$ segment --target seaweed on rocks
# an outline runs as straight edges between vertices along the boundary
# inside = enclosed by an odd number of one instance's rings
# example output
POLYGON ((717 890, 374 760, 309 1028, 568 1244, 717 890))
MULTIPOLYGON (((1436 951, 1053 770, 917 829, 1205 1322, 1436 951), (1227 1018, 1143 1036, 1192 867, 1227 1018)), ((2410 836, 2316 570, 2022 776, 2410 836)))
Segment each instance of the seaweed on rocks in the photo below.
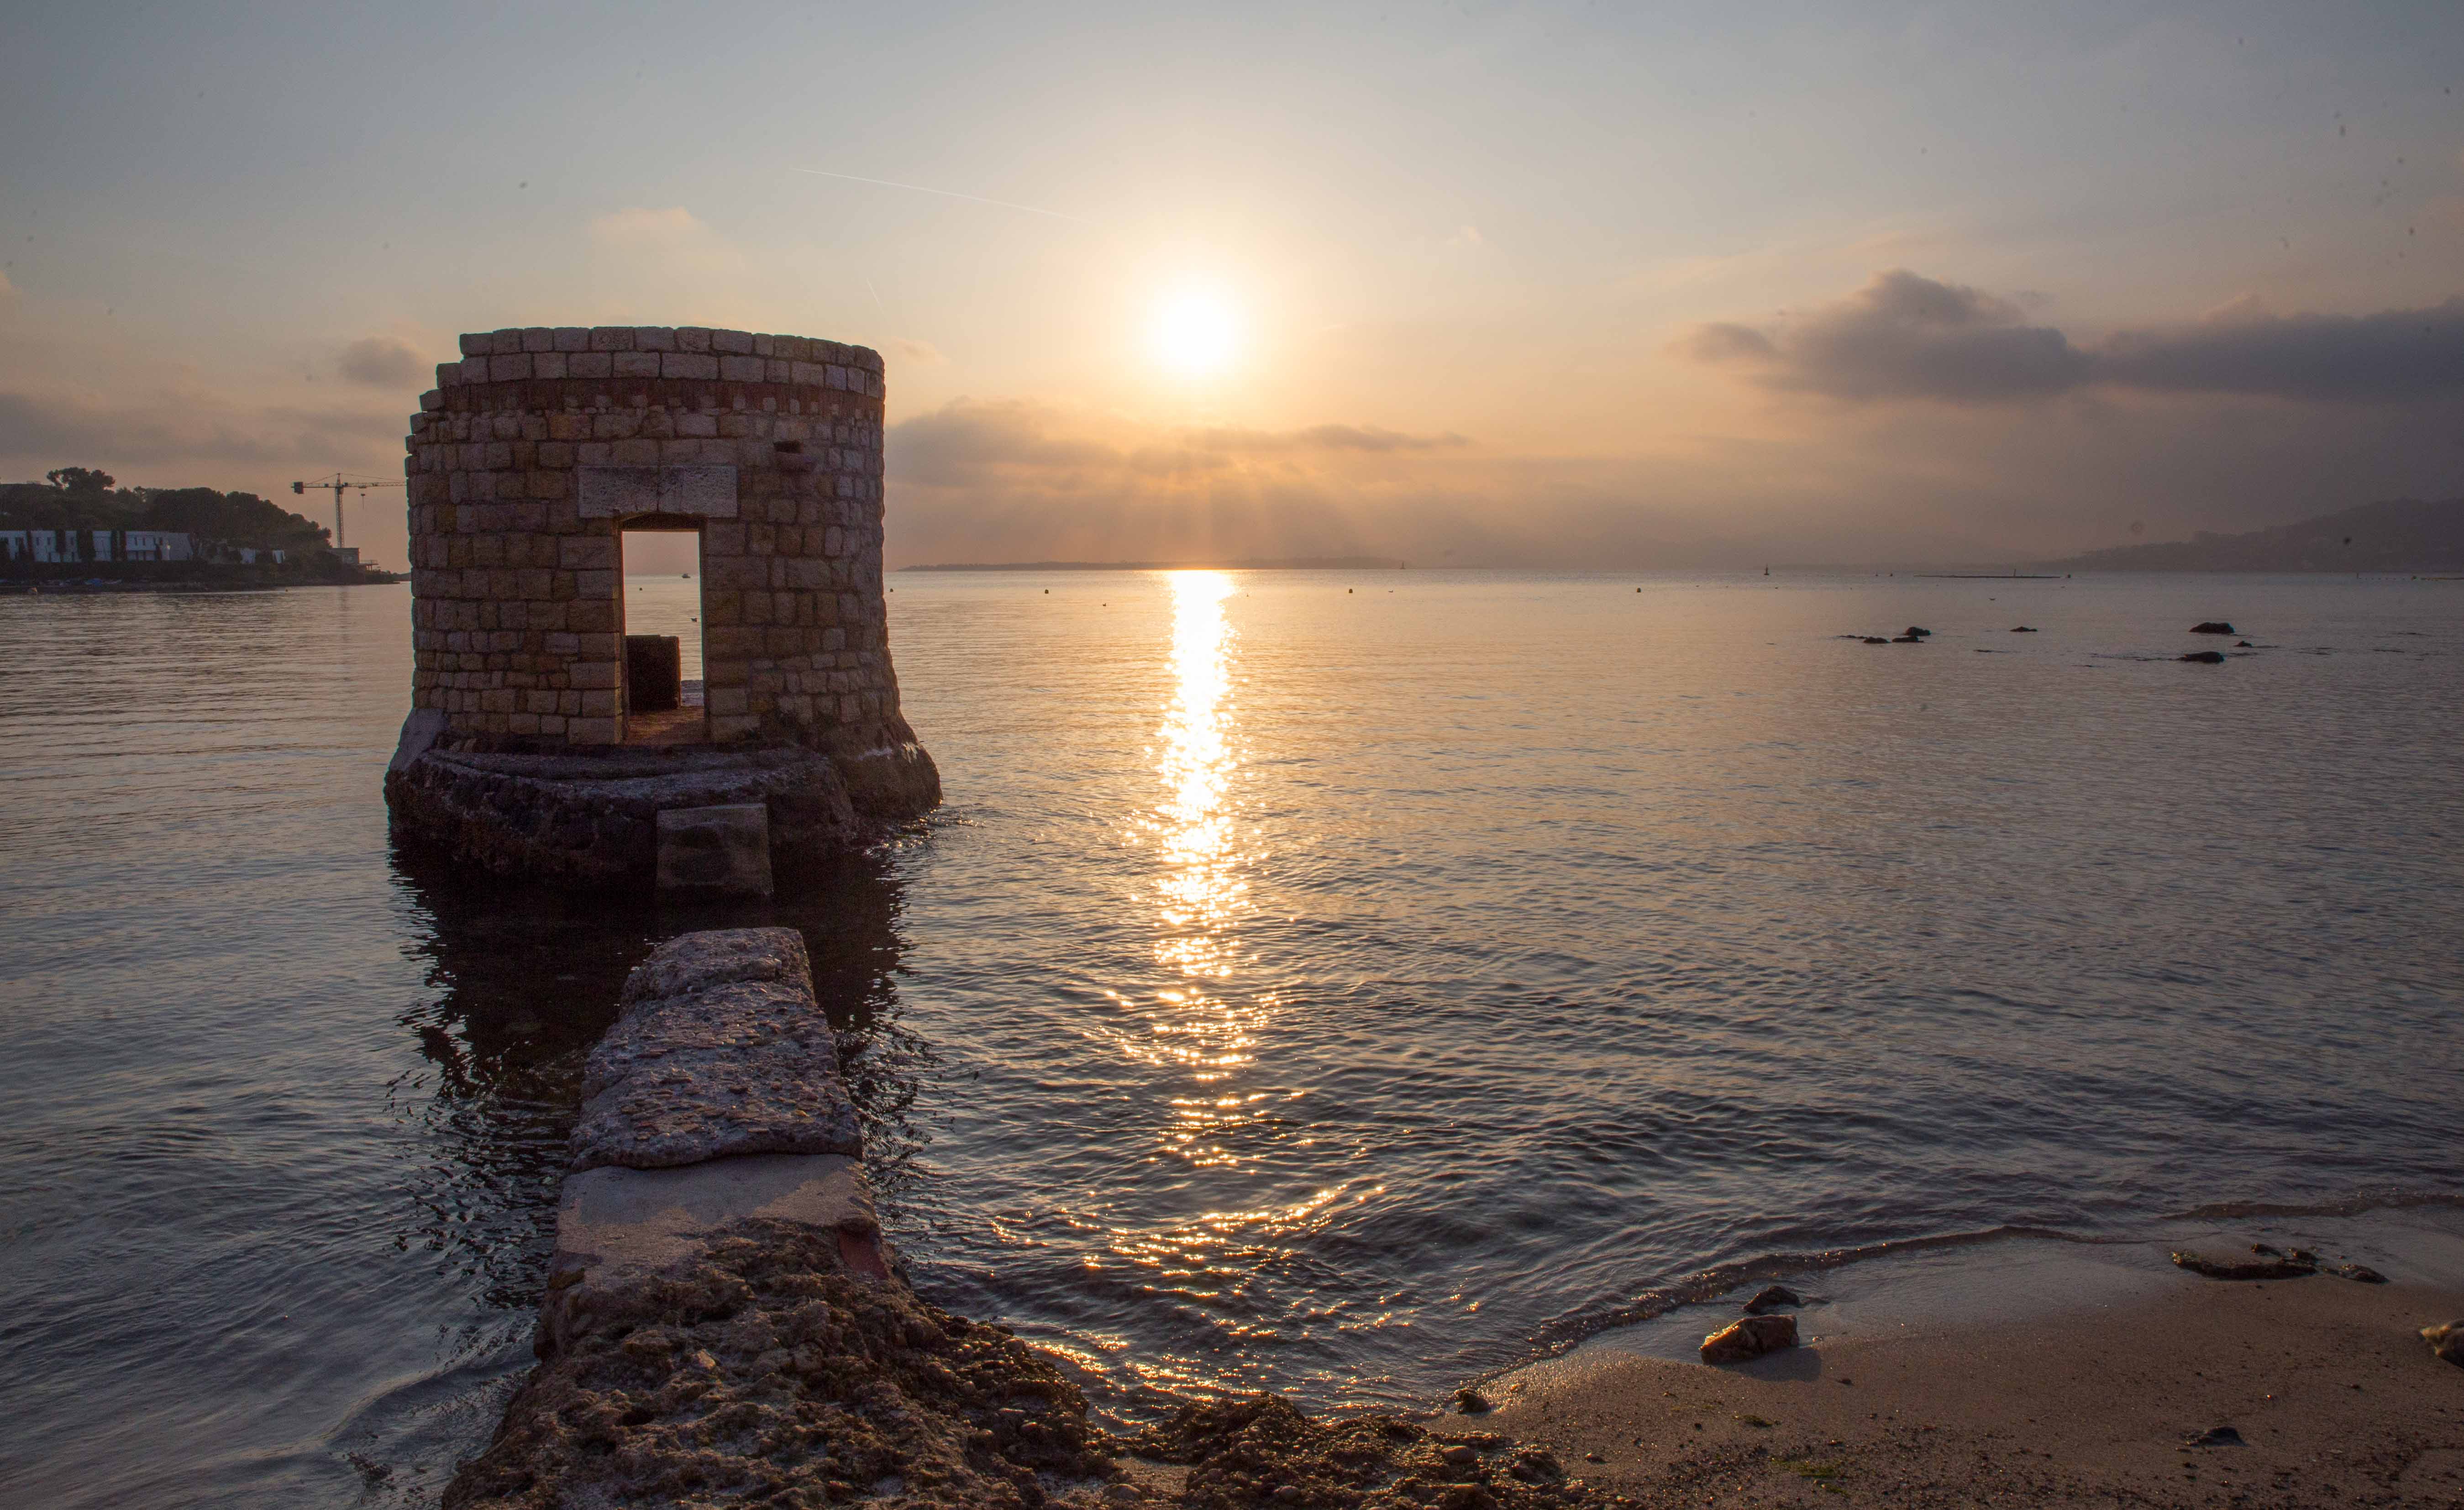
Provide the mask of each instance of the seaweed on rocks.
POLYGON ((1186 1510, 1522 1510, 1580 1505, 1623 1506, 1634 1502, 1569 1477, 1552 1453, 1492 1432, 1439 1431, 1383 1414, 1313 1421, 1279 1395, 1257 1393, 1192 1404, 1120 1446, 1129 1454, 1188 1466, 1178 1501, 1186 1510))
POLYGON ((899 1279, 867 1280, 846 1267, 836 1232, 785 1223, 747 1222, 695 1262, 666 1272, 594 1312, 595 1325, 542 1363, 512 1402, 495 1441, 458 1474, 443 1499, 448 1510, 545 1510, 551 1506, 693 1506, 751 1503, 802 1509, 879 1497, 906 1505, 1039 1510, 1055 1487, 1109 1477, 1113 1469, 1077 1387, 1004 1329, 969 1322, 916 1299, 899 1279))

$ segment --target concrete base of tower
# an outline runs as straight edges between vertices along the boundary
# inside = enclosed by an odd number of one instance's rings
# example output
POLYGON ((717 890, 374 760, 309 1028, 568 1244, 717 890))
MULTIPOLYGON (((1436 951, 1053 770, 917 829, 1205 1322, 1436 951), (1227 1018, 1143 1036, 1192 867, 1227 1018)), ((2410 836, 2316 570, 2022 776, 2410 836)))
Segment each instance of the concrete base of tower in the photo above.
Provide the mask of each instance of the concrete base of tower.
POLYGON ((633 748, 569 754, 529 754, 453 750, 407 725, 404 748, 387 770, 384 787, 396 835, 467 869, 585 889, 655 887, 661 811, 759 803, 766 811, 771 862, 781 881, 862 848, 938 803, 938 778, 928 753, 909 741, 844 754, 797 746, 633 748))

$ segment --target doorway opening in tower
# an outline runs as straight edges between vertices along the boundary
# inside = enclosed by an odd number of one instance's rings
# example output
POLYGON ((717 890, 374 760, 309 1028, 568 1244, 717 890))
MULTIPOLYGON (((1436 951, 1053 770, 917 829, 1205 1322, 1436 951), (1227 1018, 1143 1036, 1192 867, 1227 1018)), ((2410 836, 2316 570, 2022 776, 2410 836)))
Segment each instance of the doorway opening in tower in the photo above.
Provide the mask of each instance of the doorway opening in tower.
POLYGON ((621 630, 624 636, 624 740, 627 744, 670 745, 702 744, 708 741, 704 669, 702 534, 699 521, 649 518, 628 521, 620 534, 621 630))

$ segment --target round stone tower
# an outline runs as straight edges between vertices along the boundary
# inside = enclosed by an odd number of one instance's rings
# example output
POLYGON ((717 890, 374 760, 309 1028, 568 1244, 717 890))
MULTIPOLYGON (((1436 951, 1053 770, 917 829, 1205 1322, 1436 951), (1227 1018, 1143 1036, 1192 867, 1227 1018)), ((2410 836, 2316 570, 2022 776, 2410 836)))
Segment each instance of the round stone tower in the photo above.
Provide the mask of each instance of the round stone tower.
MULTIPOLYGON (((812 764, 817 755, 845 791, 790 797, 846 809, 859 831, 915 814, 938 801, 937 774, 902 716, 888 643, 882 577, 884 362, 873 350, 825 341, 698 327, 517 328, 467 336, 410 422, 406 467, 415 637, 414 708, 386 785, 398 822, 493 870, 551 872, 641 872, 649 851, 628 834, 623 856, 528 853, 539 847, 471 833, 470 802, 503 807, 503 791, 441 794, 447 775, 593 784, 812 764), (699 536, 703 684, 699 716, 683 717, 629 677, 620 540, 630 528, 689 532, 699 536)), ((570 803, 546 804, 578 838, 570 803)), ((606 834, 564 849, 608 850, 606 834)))

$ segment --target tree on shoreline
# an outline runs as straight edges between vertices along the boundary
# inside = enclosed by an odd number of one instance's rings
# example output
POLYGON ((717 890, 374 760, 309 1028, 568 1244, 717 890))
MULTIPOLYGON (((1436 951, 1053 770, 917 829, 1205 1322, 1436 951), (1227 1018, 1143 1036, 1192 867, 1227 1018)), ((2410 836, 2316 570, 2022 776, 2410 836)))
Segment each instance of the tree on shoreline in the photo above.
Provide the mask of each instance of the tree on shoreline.
POLYGON ((99 469, 72 466, 51 470, 43 482, 0 483, 0 529, 137 529, 187 533, 196 542, 202 556, 209 546, 243 547, 298 552, 321 551, 329 547, 330 529, 253 494, 203 488, 118 488, 115 477, 99 469))

